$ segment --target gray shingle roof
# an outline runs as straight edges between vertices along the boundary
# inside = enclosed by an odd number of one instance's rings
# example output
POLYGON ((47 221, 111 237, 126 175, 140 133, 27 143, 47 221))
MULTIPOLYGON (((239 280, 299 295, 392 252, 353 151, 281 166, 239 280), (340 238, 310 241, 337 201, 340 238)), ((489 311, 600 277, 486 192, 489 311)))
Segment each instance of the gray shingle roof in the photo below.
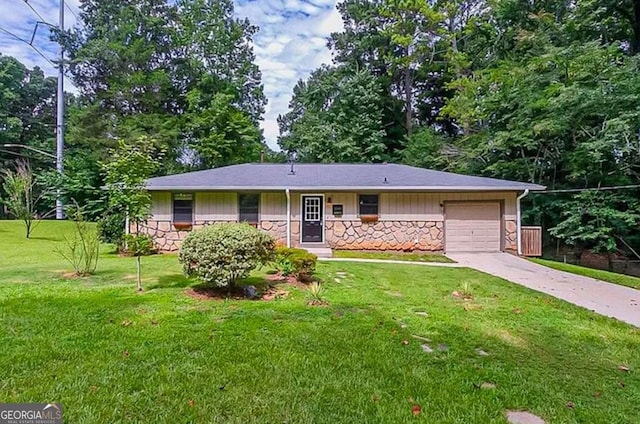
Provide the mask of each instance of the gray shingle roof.
POLYGON ((395 164, 294 164, 295 174, 290 175, 290 164, 274 164, 253 163, 228 166, 206 170, 153 178, 148 180, 147 189, 156 191, 163 190, 283 190, 287 188, 294 190, 387 190, 450 191, 525 190, 542 190, 546 187, 538 185, 483 177, 470 176, 395 164))

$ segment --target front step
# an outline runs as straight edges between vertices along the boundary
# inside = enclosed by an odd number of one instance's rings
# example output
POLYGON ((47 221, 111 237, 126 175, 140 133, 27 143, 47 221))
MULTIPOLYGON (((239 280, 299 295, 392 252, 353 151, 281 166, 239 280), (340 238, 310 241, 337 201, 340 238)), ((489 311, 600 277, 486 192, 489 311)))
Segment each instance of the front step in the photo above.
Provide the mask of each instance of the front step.
POLYGON ((298 247, 307 251, 315 255, 320 258, 332 258, 332 249, 324 245, 314 245, 302 244, 298 246, 298 247))

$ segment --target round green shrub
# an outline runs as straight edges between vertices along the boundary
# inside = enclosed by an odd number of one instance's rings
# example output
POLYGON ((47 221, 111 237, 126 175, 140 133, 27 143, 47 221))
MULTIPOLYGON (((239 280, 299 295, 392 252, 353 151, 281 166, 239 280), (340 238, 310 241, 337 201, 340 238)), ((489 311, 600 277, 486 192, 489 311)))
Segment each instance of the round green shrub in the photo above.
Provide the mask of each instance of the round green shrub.
POLYGON ((290 248, 282 246, 277 248, 276 249, 276 258, 274 264, 276 269, 284 275, 293 275, 300 281, 310 281, 316 269, 317 256, 303 249, 295 248, 290 248))
POLYGON ((235 285, 236 281, 248 277, 251 271, 260 265, 268 263, 273 259, 275 244, 274 238, 247 224, 216 224, 191 232, 182 243, 179 254, 179 260, 182 265, 183 271, 188 277, 196 277, 206 283, 219 287, 226 287, 235 285))

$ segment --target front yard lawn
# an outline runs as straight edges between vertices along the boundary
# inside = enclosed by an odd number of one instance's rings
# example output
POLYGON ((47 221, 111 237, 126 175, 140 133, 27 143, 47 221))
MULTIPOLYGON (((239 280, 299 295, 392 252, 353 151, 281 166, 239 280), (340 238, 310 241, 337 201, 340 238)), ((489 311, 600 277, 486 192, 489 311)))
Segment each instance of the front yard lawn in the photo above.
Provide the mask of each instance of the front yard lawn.
MULTIPOLYGON (((5 402, 62 402, 66 422, 125 423, 135 422, 292 423, 505 423, 505 410, 529 410, 551 423, 632 423, 640 416, 640 338, 637 329, 494 277, 463 268, 412 267, 395 264, 330 262, 317 264, 329 306, 308 307, 305 290, 283 284, 288 296, 271 301, 225 300, 198 300, 184 293, 195 283, 182 277, 175 255, 143 257, 144 293, 135 292, 135 260, 103 252, 96 276, 80 279, 62 277, 68 267, 51 251, 71 225, 52 221, 37 228, 33 240, 24 240, 18 223, 0 221, 0 401, 5 402)), ((258 281, 267 270, 261 270, 252 281, 258 281)))
POLYGON ((355 250, 333 250, 333 257, 340 258, 380 259, 385 260, 399 260, 421 262, 429 262, 452 263, 456 262, 442 254, 434 253, 415 253, 393 252, 353 251, 355 250))
POLYGON ((640 278, 632 276, 596 269, 589 268, 550 260, 535 258, 530 258, 531 261, 551 268, 600 280, 637 289, 640 289, 640 278))

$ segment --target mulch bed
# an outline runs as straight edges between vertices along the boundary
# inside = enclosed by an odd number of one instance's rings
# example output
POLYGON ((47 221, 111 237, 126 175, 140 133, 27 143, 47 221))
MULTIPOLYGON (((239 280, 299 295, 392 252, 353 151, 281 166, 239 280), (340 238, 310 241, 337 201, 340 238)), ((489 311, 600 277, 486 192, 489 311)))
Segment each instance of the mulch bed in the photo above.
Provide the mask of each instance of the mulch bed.
POLYGON ((274 274, 266 276, 266 279, 274 284, 269 284, 266 288, 259 290, 260 296, 253 299, 246 298, 243 287, 234 287, 230 290, 226 288, 218 288, 198 286, 187 288, 184 293, 192 298, 200 300, 244 300, 267 301, 272 301, 277 299, 286 297, 289 293, 288 291, 275 286, 275 284, 281 285, 286 284, 302 289, 306 289, 306 285, 290 275, 286 277, 278 274, 274 274))

